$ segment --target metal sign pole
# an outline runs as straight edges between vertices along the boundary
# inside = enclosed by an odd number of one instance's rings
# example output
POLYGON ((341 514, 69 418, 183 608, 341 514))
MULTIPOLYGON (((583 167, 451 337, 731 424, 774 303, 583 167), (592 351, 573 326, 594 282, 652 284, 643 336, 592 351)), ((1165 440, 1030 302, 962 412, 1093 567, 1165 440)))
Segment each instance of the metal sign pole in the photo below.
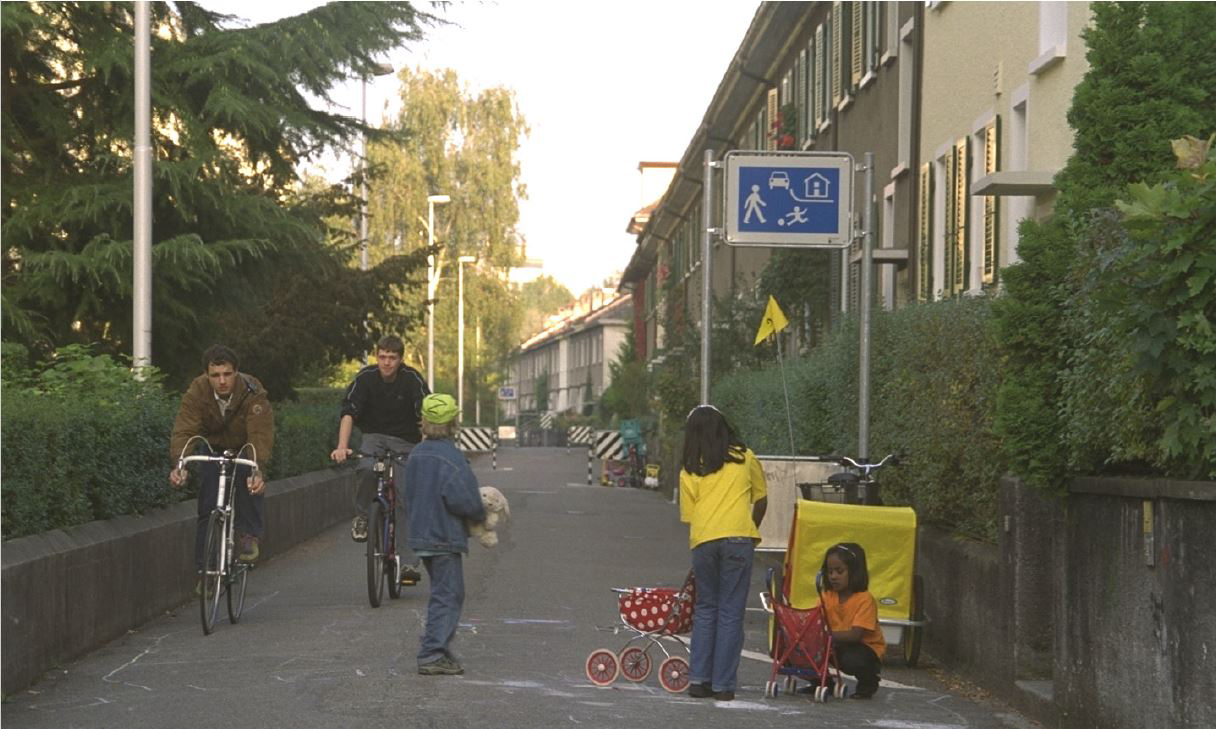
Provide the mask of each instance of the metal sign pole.
POLYGON ((701 312, 701 404, 709 404, 710 346, 711 334, 711 241, 713 232, 711 228, 712 198, 712 174, 714 166, 713 149, 706 149, 704 156, 702 218, 703 227, 702 244, 702 262, 703 272, 701 312))
MULTIPOLYGON (((863 217, 864 223, 860 284, 859 409, 858 460, 863 463, 868 462, 869 408, 870 384, 870 330, 871 268, 873 241, 873 214, 874 154, 866 151, 864 158, 865 177, 863 205, 864 205, 863 217)), ((867 491, 867 501, 871 500, 871 494, 867 491)))

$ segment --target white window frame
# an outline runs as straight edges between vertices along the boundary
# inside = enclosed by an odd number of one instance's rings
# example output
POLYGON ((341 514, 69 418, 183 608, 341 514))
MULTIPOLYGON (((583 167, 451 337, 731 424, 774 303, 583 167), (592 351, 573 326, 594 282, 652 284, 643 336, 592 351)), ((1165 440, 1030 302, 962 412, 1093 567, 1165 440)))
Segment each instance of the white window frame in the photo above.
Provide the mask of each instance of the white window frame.
POLYGON ((1039 75, 1057 64, 1065 58, 1067 50, 1068 32, 1068 2, 1064 0, 1041 0, 1038 4, 1038 19, 1039 55, 1028 64, 1028 74, 1039 75))
POLYGON ((947 243, 945 239, 946 224, 945 217, 945 197, 947 193, 945 182, 947 178, 946 169, 951 163, 951 156, 955 142, 948 141, 935 152, 932 162, 934 184, 931 240, 932 250, 932 279, 937 286, 936 290, 929 292, 928 300, 933 301, 941 299, 946 279, 945 262, 945 251, 947 243))
MULTIPOLYGON (((984 195, 970 195, 968 215, 968 240, 970 265, 966 293, 972 295, 982 293, 983 287, 985 215, 984 195)), ((968 187, 971 181, 980 179, 986 175, 985 166, 986 128, 996 120, 996 110, 989 110, 979 117, 972 125, 969 168, 968 187)), ((998 243, 996 254, 996 265, 999 269, 1000 248, 998 243)))
MULTIPOLYGON (((895 249, 895 200, 896 182, 891 182, 884 187, 880 247, 884 249, 895 249)), ((894 309, 895 297, 895 267, 891 265, 881 265, 877 267, 879 272, 879 288, 883 309, 890 311, 894 309)))

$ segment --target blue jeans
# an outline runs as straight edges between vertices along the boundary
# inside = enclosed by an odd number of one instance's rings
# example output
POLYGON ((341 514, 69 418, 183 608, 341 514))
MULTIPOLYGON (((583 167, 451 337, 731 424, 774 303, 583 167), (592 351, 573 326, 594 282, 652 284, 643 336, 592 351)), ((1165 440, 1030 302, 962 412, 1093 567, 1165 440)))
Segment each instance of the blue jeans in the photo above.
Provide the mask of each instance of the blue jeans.
MULTIPOLYGON (((247 482, 251 472, 247 466, 237 465, 228 483, 229 503, 233 503, 235 508, 235 532, 261 538, 263 530, 264 494, 253 495, 248 491, 247 482)), ((208 522, 217 500, 220 468, 218 463, 207 462, 201 464, 199 473, 201 482, 197 502, 197 517, 195 555, 195 570, 201 570, 208 522)))
POLYGON ((417 658, 418 666, 431 663, 445 656, 455 659, 450 647, 458 626, 465 595, 461 553, 447 553, 433 556, 423 556, 422 560, 430 580, 430 591, 425 628, 420 640, 420 648, 417 658))
POLYGON ((744 636, 743 625, 754 552, 754 540, 747 537, 729 537, 700 544, 691 551, 696 587, 696 594, 691 642, 690 678, 692 683, 709 683, 713 691, 734 691, 737 687, 737 676, 744 636))

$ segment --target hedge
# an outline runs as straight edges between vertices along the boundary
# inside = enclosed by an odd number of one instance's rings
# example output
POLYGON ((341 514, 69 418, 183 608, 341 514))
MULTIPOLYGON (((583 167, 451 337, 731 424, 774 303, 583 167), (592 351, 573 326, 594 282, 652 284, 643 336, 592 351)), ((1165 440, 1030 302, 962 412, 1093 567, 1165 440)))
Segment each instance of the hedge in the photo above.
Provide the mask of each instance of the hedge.
MULTIPOLYGON (((104 402, 97 399, 40 394, 17 388, 5 388, 0 458, 5 466, 0 497, 3 539, 8 539, 125 514, 136 514, 195 496, 192 488, 175 491, 166 482, 171 463, 168 453, 168 438, 180 396, 149 391, 137 398, 104 402)), ((336 440, 338 391, 332 390, 295 402, 275 403, 276 443, 269 469, 270 478, 282 478, 324 468, 336 440)))
MULTIPOLYGON (((989 326, 990 303, 984 298, 942 301, 873 315, 871 337, 870 456, 876 458, 892 451, 901 454, 900 465, 880 472, 885 503, 913 505, 922 520, 942 525, 953 532, 986 540, 995 540, 997 484, 1006 464, 991 426, 1000 367, 989 326)), ((858 411, 858 328, 855 320, 843 325, 811 353, 785 362, 796 455, 857 455, 858 411)), ((715 380, 711 396, 755 452, 782 456, 791 452, 782 377, 775 363, 759 371, 738 371, 715 380)))

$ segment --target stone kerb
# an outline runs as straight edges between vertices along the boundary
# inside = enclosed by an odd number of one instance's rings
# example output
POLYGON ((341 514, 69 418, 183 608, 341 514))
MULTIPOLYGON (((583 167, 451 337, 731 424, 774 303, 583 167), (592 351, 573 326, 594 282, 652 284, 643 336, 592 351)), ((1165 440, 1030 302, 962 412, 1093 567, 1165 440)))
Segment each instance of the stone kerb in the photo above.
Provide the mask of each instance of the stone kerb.
MULTIPOLYGON (((29 685, 50 667, 73 659, 100 646, 193 597, 194 582, 193 551, 196 508, 192 500, 139 516, 126 516, 12 540, 3 544, 1 584, 2 594, 2 691, 8 695, 29 685)), ((262 560, 292 548, 351 515, 351 472, 324 471, 268 483, 266 536, 262 544, 262 560)))

